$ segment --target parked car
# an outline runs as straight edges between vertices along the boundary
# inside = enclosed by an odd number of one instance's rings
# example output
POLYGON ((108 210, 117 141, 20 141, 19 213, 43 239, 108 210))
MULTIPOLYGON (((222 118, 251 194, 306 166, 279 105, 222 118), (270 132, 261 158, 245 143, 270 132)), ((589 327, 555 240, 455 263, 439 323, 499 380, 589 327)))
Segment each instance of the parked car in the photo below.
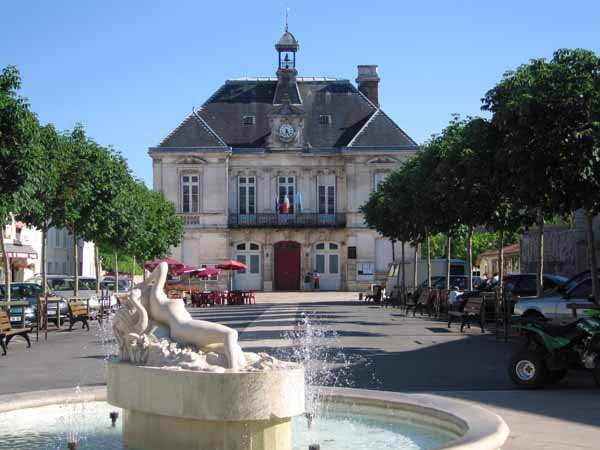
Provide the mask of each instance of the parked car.
MULTIPOLYGON (((525 273, 527 274, 511 274, 504 277, 504 289, 511 292, 515 295, 521 297, 537 296, 537 274, 525 273)), ((545 292, 547 291, 556 290, 568 281, 566 277, 558 275, 544 274, 543 277, 543 288, 545 292)))
MULTIPOLYGON (((115 292, 115 277, 104 277, 101 282, 101 290, 107 290, 111 293, 115 292)), ((125 293, 129 291, 131 287, 131 283, 129 279, 123 278, 119 278, 118 284, 119 286, 119 293, 125 293)))
MULTIPOLYGON (((450 275, 450 287, 459 286, 462 290, 466 290, 468 287, 468 277, 465 275, 450 275)), ((432 288, 437 289, 446 289, 446 276, 433 276, 431 280, 432 288)), ((483 281, 481 277, 473 276, 473 286, 475 290, 483 281)), ((428 280, 421 283, 421 288, 426 288, 428 285, 428 280)))
MULTIPOLYGON (((11 283, 11 301, 27 301, 29 305, 25 307, 25 320, 27 327, 37 322, 37 299, 41 292, 40 286, 32 283, 11 283)), ((23 306, 12 306, 10 309, 10 317, 11 325, 17 327, 22 323, 23 315, 23 306)), ((0 288, 0 299, 4 301, 6 298, 6 292, 5 287, 3 284, 0 288)))
MULTIPOLYGON (((78 296, 89 300, 90 316, 94 317, 100 311, 100 304, 98 296, 96 292, 96 279, 92 277, 79 277, 79 289, 78 296)), ((48 275, 48 279, 47 281, 48 287, 55 295, 64 298, 66 302, 70 297, 74 297, 74 277, 70 276, 54 275, 48 275)))
MULTIPOLYGON (((25 300, 30 304, 25 308, 25 319, 27 325, 34 325, 37 321, 37 300, 42 291, 41 285, 34 283, 27 282, 25 283, 11 283, 11 299, 16 301, 25 300)), ((22 307, 11 307, 10 316, 11 323, 17 325, 22 323, 22 307)), ((48 307, 47 315, 50 322, 56 323, 57 311, 57 303, 50 303, 48 307)), ((68 312, 68 306, 66 301, 62 301, 59 306, 60 310, 61 322, 66 319, 68 312)), ((5 299, 5 288, 3 284, 0 288, 0 298, 5 299)))
POLYGON ((593 305, 592 296, 592 280, 588 275, 588 278, 573 285, 563 293, 558 290, 552 291, 546 296, 539 298, 522 298, 516 304, 514 310, 514 314, 529 318, 536 318, 558 322, 570 322, 574 320, 571 309, 566 307, 568 303, 577 303, 593 305))

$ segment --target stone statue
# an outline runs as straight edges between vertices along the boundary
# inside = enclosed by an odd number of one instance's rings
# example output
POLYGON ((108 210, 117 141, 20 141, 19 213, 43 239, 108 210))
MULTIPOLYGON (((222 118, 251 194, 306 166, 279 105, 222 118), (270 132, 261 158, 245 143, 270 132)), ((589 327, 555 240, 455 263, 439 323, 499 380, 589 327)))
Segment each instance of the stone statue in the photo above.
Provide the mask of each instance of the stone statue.
POLYGON ((137 365, 160 366, 172 366, 194 370, 221 371, 228 369, 235 371, 240 369, 253 370, 261 370, 286 364, 264 354, 243 353, 238 343, 238 335, 235 329, 211 322, 193 319, 186 309, 182 299, 168 299, 164 291, 168 270, 167 264, 163 262, 157 266, 145 282, 139 284, 131 292, 127 303, 118 310, 113 321, 113 330, 118 344, 120 361, 129 361, 137 365))

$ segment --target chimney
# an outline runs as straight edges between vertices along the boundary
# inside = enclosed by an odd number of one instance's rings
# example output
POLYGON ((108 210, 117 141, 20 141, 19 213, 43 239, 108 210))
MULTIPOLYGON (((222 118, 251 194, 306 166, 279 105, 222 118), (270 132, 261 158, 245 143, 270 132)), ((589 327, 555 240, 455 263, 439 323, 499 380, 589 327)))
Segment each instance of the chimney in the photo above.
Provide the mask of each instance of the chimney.
POLYGON ((378 91, 378 87, 380 79, 378 75, 378 65, 358 65, 358 76, 356 80, 359 91, 365 95, 375 106, 379 107, 378 91))

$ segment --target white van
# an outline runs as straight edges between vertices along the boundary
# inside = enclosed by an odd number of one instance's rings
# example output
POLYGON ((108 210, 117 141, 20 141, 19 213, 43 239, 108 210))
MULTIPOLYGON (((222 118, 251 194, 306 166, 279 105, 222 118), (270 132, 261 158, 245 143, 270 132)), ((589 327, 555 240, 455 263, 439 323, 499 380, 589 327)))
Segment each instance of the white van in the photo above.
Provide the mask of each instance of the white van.
MULTIPOLYGON (((390 264, 386 284, 387 293, 397 286, 398 281, 402 284, 401 260, 397 260, 390 264)), ((447 272, 447 259, 431 259, 431 277, 445 277, 447 272)), ((451 276, 467 276, 467 261, 458 259, 450 259, 450 272, 451 276)), ((412 288, 414 273, 414 263, 412 259, 405 259, 403 264, 405 268, 405 285, 412 288)), ((419 259, 418 262, 417 285, 420 286, 427 280, 427 259, 419 259)))

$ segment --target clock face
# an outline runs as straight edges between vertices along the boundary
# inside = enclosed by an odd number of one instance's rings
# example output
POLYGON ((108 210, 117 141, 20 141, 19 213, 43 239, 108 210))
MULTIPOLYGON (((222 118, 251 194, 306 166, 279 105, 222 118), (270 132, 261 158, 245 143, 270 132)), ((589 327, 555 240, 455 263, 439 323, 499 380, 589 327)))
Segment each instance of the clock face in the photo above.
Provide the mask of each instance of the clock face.
POLYGON ((278 132, 279 134, 280 139, 285 142, 289 142, 293 140, 296 134, 296 131, 294 127, 289 124, 285 124, 281 125, 278 132))

